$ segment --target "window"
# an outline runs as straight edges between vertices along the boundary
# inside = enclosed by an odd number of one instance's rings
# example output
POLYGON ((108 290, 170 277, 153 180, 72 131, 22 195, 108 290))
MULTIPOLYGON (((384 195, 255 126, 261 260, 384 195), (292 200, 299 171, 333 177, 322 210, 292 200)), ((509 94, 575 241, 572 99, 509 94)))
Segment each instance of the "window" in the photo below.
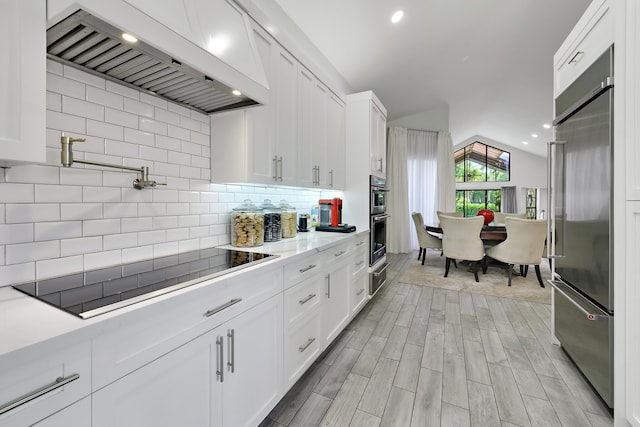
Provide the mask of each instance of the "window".
POLYGON ((456 182, 485 182, 510 181, 510 153, 487 145, 476 141, 457 151, 454 154, 456 173, 456 182))
POLYGON ((526 191, 526 211, 528 219, 536 219, 537 214, 536 210, 537 192, 537 188, 528 188, 526 191))
POLYGON ((463 212, 465 217, 475 216, 480 209, 488 209, 496 212, 500 212, 501 198, 501 190, 497 189, 490 190, 456 190, 456 211, 463 212))

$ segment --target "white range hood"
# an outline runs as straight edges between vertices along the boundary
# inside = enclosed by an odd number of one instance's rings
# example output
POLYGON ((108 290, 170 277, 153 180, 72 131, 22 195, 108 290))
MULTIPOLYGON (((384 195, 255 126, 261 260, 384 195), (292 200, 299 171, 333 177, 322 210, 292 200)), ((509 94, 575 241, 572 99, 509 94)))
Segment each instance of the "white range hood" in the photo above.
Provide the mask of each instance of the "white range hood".
POLYGON ((170 2, 160 2, 152 0, 132 0, 108 2, 101 0, 48 0, 47 54, 49 58, 71 65, 190 107, 206 114, 268 102, 268 83, 254 42, 250 18, 236 4, 226 0, 178 0, 170 2), (135 43, 124 42, 121 38, 123 31, 135 35, 139 40, 135 43), (233 94, 234 90, 240 91, 241 95, 233 94))

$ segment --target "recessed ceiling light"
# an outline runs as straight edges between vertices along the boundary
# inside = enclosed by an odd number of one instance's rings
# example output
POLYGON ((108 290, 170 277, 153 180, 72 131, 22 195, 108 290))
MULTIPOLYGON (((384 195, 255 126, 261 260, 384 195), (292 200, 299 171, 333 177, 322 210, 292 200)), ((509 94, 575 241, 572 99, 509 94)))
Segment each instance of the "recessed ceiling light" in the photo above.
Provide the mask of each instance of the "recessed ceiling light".
POLYGON ((136 37, 128 33, 122 33, 121 36, 124 40, 132 43, 136 43, 138 40, 136 37))
POLYGON ((522 141, 522 144, 527 145, 528 145, 528 142, 526 141, 522 141))
POLYGON ((550 129, 551 127, 551 125, 549 124, 543 124, 543 127, 546 129, 550 129))
POLYGON ((534 138, 538 138, 538 134, 534 133, 530 135, 534 138))
POLYGON ((237 96, 241 96, 242 94, 241 92, 237 90, 233 90, 232 93, 233 95, 237 96))
POLYGON ((391 20, 392 23, 396 23, 402 20, 404 13, 402 10, 398 10, 392 15, 391 20))

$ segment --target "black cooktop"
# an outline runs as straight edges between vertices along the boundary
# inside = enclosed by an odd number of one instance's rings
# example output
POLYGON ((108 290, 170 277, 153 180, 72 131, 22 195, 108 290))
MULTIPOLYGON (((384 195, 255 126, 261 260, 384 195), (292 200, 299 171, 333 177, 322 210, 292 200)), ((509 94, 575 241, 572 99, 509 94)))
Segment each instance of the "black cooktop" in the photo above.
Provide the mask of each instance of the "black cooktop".
POLYGON ((13 286, 20 291, 72 314, 85 319, 179 289, 277 257, 276 255, 215 248, 209 248, 200 250, 125 264, 54 278, 25 283, 13 286))

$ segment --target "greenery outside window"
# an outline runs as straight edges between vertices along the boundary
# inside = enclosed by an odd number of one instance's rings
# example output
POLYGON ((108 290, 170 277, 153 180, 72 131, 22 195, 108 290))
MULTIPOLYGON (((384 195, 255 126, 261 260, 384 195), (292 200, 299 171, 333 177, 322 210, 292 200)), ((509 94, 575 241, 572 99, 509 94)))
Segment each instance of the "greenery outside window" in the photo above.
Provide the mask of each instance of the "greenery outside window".
POLYGON ((491 190, 456 190, 456 211, 463 212, 465 217, 475 216, 480 209, 488 209, 495 212, 499 212, 501 203, 501 190, 497 189, 491 190))
POLYGON ((485 182, 510 181, 510 153, 488 145, 476 141, 459 150, 454 153, 455 166, 456 170, 456 182, 485 182))

